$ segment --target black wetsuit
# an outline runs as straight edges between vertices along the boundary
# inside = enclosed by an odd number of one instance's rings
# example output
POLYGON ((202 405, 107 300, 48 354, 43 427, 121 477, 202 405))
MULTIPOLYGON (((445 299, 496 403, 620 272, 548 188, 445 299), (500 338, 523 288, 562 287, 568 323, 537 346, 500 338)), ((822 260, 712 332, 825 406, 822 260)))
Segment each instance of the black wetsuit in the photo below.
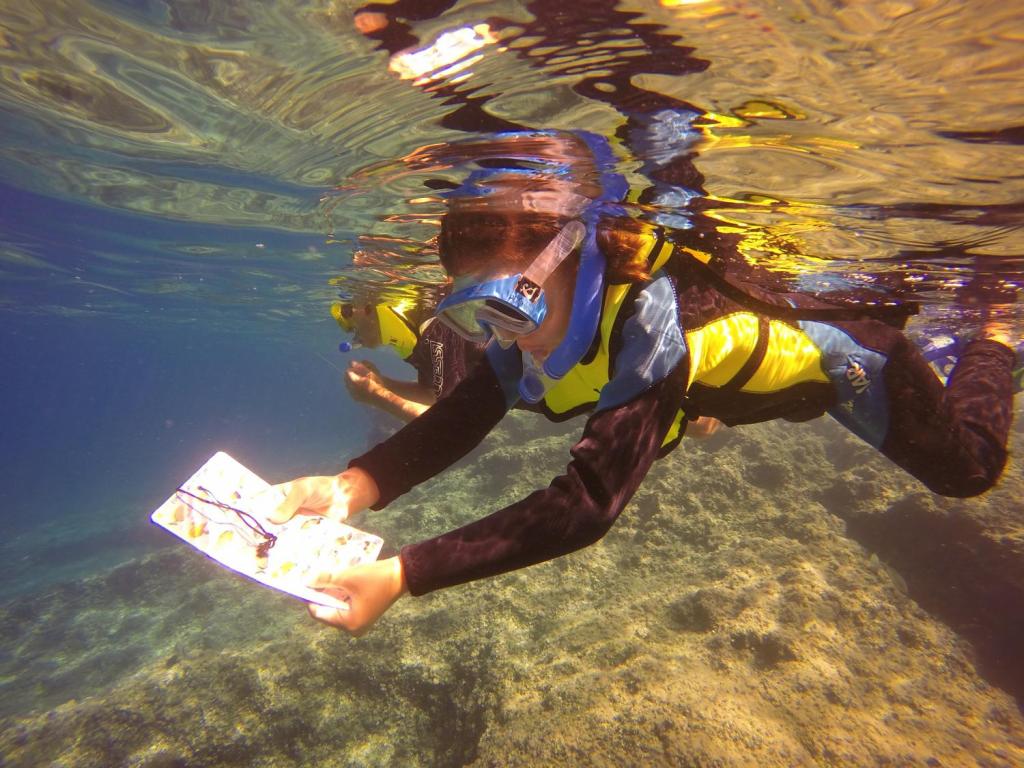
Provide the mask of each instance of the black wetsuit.
POLYGON ((452 390, 479 362, 483 354, 483 347, 464 339, 442 323, 432 319, 419 333, 416 345, 412 353, 405 361, 414 367, 417 373, 417 381, 421 386, 430 388, 436 398, 440 398, 452 390))

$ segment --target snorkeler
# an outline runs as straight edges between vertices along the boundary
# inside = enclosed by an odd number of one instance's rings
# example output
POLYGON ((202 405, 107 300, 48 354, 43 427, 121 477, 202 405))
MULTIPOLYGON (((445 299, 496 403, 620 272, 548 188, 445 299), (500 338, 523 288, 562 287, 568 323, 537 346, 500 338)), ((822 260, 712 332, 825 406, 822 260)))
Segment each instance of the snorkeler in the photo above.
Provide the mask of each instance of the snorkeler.
POLYGON ((432 313, 415 306, 411 302, 379 303, 337 302, 331 308, 332 315, 343 330, 352 334, 353 342, 342 342, 342 350, 388 346, 414 368, 417 376, 416 381, 405 381, 384 376, 369 360, 355 360, 350 362, 345 373, 346 387, 354 399, 376 407, 406 422, 420 415, 434 402, 453 388, 478 363, 483 346, 464 339, 434 317, 432 313))
POLYGON ((345 611, 311 605, 313 617, 357 634, 367 629, 403 594, 417 595, 546 561, 595 543, 608 531, 658 456, 675 447, 689 419, 709 414, 731 426, 777 419, 803 421, 828 413, 937 493, 961 498, 991 489, 1003 470, 1012 412, 1012 369, 1020 363, 1011 347, 1020 341, 991 327, 967 345, 944 387, 913 342, 871 308, 837 307, 805 294, 774 294, 713 272, 699 229, 678 233, 674 243, 663 230, 620 215, 624 181, 606 170, 601 139, 579 131, 571 136, 537 133, 508 137, 505 144, 524 144, 523 155, 536 155, 546 143, 572 159, 542 183, 509 161, 503 169, 496 157, 472 186, 452 193, 438 239, 441 261, 455 286, 438 308, 438 317, 468 340, 488 342, 482 363, 429 410, 334 476, 301 478, 278 486, 287 496, 274 518, 284 521, 300 511, 342 519, 366 508, 381 509, 414 486, 443 471, 477 445, 517 401, 541 402, 553 410, 568 410, 597 392, 598 400, 564 474, 542 491, 448 533, 403 547, 399 556, 319 577, 313 586, 344 592, 350 608, 345 611))

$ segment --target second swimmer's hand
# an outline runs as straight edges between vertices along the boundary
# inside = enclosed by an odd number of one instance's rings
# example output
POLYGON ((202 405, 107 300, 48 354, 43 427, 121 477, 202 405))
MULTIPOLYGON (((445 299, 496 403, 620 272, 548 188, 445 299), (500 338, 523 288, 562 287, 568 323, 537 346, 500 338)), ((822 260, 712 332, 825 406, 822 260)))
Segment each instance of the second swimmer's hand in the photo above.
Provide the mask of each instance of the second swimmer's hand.
POLYGON ((368 361, 353 361, 349 365, 345 373, 344 381, 345 385, 353 399, 359 402, 373 403, 386 398, 390 391, 383 381, 378 370, 368 361))
POLYGON ((340 522, 376 503, 380 495, 376 483, 369 474, 359 468, 352 468, 334 476, 317 476, 303 477, 273 486, 284 494, 285 500, 268 516, 271 522, 281 524, 298 514, 320 515, 340 522))

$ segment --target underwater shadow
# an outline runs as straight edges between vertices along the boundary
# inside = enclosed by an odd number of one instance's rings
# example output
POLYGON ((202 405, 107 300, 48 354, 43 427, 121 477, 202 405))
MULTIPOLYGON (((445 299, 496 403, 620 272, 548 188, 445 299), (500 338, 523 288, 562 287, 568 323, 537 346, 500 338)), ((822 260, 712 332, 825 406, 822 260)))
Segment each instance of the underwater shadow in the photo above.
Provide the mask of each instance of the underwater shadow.
MULTIPOLYGON (((978 671, 988 682, 1015 696, 1019 707, 1024 710, 1024 634, 1024 561, 1007 536, 996 538, 984 525, 965 511, 925 493, 915 493, 893 503, 883 511, 866 514, 851 513, 849 506, 840 515, 847 522, 847 534, 894 569, 905 582, 908 593, 918 605, 970 642, 975 652, 978 671)), ((843 504, 831 504, 832 509, 843 510, 843 504)))

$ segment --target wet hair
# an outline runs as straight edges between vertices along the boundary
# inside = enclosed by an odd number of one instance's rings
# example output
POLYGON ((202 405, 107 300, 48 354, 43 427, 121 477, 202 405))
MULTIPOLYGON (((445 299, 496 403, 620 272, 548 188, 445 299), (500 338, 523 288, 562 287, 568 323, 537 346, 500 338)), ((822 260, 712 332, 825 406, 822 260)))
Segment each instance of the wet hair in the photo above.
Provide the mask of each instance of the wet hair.
MULTIPOLYGON (((582 136, 569 132, 518 132, 489 137, 479 142, 455 144, 431 148, 431 153, 453 165, 456 158, 470 159, 478 171, 466 181, 469 189, 448 196, 448 209, 442 220, 437 242, 441 263, 450 275, 513 273, 525 269, 566 225, 602 195, 602 178, 590 145, 582 136)), ((639 222, 624 217, 620 219, 605 218, 599 227, 598 242, 607 258, 606 279, 613 283, 640 281, 648 276, 638 236, 643 229, 639 222)), ((574 255, 565 265, 574 267, 579 259, 574 255)))
MULTIPOLYGON (((560 231, 570 219, 552 213, 467 210, 459 210, 456 206, 443 217, 438 238, 438 247, 441 263, 449 275, 478 274, 506 269, 511 272, 524 270, 560 231)), ((606 280, 611 284, 637 282, 648 278, 647 265, 640 247, 640 235, 645 227, 633 219, 604 218, 599 225, 598 242, 607 259, 606 280)))

